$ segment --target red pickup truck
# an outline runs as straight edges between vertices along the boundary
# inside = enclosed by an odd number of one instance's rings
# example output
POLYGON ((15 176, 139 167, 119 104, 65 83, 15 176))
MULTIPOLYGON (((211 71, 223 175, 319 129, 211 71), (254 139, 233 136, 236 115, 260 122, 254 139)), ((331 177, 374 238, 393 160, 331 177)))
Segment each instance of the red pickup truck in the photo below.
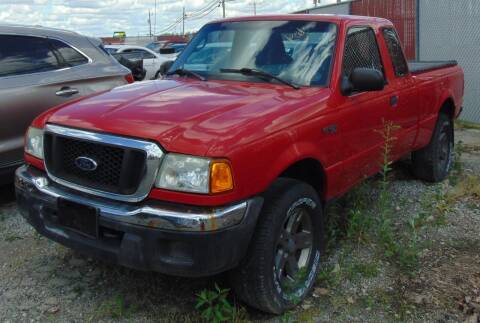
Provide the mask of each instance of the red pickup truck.
POLYGON ((393 161, 411 153, 414 174, 423 180, 435 182, 446 178, 452 164, 454 121, 461 111, 464 85, 462 69, 453 61, 407 63, 395 29, 389 20, 354 16, 283 15, 235 18, 212 22, 202 28, 171 67, 164 79, 127 85, 54 108, 35 119, 26 135, 25 154, 26 164, 16 172, 16 192, 22 214, 40 234, 83 253, 133 268, 183 276, 204 276, 229 271, 235 293, 248 304, 266 312, 281 313, 303 300, 312 287, 321 264, 322 222, 325 205, 380 169, 385 121, 393 123, 396 129, 391 155, 393 161))

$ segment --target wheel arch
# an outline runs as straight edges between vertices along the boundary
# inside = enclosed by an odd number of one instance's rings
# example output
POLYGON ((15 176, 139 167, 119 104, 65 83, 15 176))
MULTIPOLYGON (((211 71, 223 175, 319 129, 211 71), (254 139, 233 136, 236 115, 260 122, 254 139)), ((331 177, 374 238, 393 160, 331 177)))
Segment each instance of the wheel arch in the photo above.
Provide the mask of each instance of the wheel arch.
POLYGON ((439 114, 442 113, 444 113, 449 116, 452 121, 455 117, 456 108, 455 103, 452 97, 449 96, 443 100, 439 110, 439 114))
POLYGON ((298 160, 289 165, 287 168, 282 171, 278 178, 289 178, 298 180, 306 183, 312 186, 317 192, 321 200, 325 201, 326 192, 327 184, 327 178, 325 170, 321 162, 314 158, 303 158, 305 159, 298 160))

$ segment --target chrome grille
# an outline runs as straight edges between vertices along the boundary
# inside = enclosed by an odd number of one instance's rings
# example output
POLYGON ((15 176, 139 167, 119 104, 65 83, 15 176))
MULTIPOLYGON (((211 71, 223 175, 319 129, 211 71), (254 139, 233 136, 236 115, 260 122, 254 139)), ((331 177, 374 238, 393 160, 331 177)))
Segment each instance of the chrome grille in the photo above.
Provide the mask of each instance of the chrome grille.
POLYGON ((163 153, 157 145, 151 142, 111 135, 91 132, 52 125, 46 125, 44 139, 44 147, 45 163, 49 176, 60 184, 89 193, 123 201, 139 201, 147 196, 154 182, 163 153), (75 161, 81 157, 95 161, 95 169, 87 170, 80 168, 75 161))

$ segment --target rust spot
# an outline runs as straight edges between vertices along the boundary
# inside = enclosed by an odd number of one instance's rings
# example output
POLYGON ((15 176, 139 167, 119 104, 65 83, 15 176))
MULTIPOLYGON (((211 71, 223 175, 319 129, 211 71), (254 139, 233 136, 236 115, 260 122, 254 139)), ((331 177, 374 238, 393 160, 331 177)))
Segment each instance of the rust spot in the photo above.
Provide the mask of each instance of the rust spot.
POLYGON ((156 221, 152 219, 153 220, 150 220, 147 224, 148 228, 149 227, 155 228, 158 227, 159 223, 159 221, 156 221))
POLYGON ((209 215, 209 218, 210 226, 209 226, 211 230, 216 230, 217 225, 216 223, 216 219, 213 213, 209 215))

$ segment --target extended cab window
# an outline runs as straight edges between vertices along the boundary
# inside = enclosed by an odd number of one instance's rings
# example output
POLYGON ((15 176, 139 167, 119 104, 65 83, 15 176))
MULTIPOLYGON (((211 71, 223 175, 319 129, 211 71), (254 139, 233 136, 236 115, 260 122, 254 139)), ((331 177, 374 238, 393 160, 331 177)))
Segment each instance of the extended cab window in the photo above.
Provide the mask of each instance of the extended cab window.
POLYGON ((396 76, 405 76, 408 72, 408 66, 403 53, 398 36, 396 32, 393 28, 384 28, 383 31, 383 35, 386 42, 396 76))
POLYGON ((43 38, 27 36, 7 35, 0 35, 0 77, 26 74, 49 71, 61 68, 61 65, 48 42, 47 39, 43 38))
POLYGON ((61 41, 53 39, 49 39, 50 43, 61 56, 67 66, 76 66, 88 63, 88 58, 87 58, 76 50, 70 46, 61 41))
POLYGON ((375 34, 372 28, 368 27, 354 27, 349 29, 346 40, 343 62, 343 76, 349 77, 352 72, 355 68, 370 68, 378 70, 383 74, 383 67, 375 34))

